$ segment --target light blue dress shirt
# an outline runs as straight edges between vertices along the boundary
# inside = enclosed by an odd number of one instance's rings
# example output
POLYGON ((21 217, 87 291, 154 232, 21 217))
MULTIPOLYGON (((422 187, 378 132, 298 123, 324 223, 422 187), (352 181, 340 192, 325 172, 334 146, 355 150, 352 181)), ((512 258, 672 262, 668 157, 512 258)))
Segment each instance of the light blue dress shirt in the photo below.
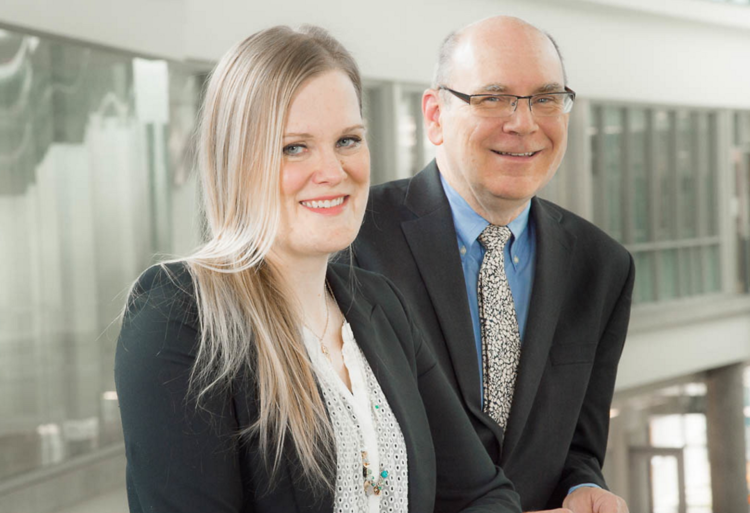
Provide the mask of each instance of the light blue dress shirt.
MULTIPOLYGON (((447 182, 441 174, 441 182, 451 208, 465 281, 473 327, 480 379, 480 388, 483 378, 481 330, 478 308, 477 287, 479 272, 485 252, 484 246, 476 239, 490 223, 478 214, 473 209, 447 182)), ((513 221, 507 225, 513 235, 504 250, 505 273, 512 293, 522 346, 524 337, 534 277, 536 249, 535 229, 529 217, 531 202, 525 208, 513 221)), ((595 483, 585 483, 570 488, 569 494, 581 487, 589 486, 599 488, 595 483)), ((480 396, 483 402, 483 390, 480 390, 480 396)))
MULTIPOLYGON (((472 208, 447 182, 441 175, 441 181, 451 208, 464 275, 472 320, 481 384, 483 378, 481 330, 478 310, 477 285, 480 267, 486 250, 477 239, 483 230, 488 226, 489 222, 475 212, 472 208)), ((513 298, 522 344, 524 336, 534 276, 536 243, 533 224, 530 220, 530 202, 519 216, 508 224, 512 237, 504 249, 505 271, 513 298)))

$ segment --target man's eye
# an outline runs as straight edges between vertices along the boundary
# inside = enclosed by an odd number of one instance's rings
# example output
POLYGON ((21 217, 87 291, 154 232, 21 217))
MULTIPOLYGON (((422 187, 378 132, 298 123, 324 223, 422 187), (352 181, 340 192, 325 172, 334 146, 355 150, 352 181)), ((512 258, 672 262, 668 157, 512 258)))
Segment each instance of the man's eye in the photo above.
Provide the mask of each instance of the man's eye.
POLYGON ((341 148, 350 148, 355 147, 361 143, 361 138, 354 136, 347 136, 349 137, 344 137, 338 140, 337 146, 341 148))
POLYGON ((550 96, 545 96, 535 97, 534 100, 534 104, 539 104, 541 105, 546 104, 555 103, 559 102, 559 98, 555 95, 548 95, 550 96))
POLYGON ((485 96, 480 98, 479 104, 490 106, 498 106, 511 104, 513 100, 512 98, 504 96, 485 96))
POLYGON ((295 156, 299 155, 304 152, 306 146, 299 144, 291 144, 284 147, 283 150, 284 155, 289 156, 295 156))

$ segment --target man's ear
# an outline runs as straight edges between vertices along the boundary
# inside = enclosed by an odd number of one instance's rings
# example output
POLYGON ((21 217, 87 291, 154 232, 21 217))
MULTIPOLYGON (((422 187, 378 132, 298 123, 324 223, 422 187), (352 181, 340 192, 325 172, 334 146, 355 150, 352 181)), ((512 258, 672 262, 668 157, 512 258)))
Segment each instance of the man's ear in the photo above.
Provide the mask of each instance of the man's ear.
POLYGON ((441 114, 443 107, 440 97, 440 90, 428 89, 424 93, 422 99, 422 109, 425 129, 427 136, 432 143, 437 146, 443 144, 443 139, 441 119, 441 114))

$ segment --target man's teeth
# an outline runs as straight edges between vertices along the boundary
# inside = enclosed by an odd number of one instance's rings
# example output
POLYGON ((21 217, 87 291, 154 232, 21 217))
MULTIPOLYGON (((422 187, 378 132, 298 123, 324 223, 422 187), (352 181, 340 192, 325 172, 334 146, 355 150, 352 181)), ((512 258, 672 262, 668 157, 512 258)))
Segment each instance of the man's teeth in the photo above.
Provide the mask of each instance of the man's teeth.
POLYGON ((521 153, 514 153, 508 152, 494 151, 497 153, 501 155, 513 156, 517 156, 526 157, 534 155, 537 152, 521 153))
POLYGON ((332 200, 310 201, 305 201, 301 202, 304 206, 317 209, 324 208, 332 208, 341 205, 344 200, 343 196, 332 200))

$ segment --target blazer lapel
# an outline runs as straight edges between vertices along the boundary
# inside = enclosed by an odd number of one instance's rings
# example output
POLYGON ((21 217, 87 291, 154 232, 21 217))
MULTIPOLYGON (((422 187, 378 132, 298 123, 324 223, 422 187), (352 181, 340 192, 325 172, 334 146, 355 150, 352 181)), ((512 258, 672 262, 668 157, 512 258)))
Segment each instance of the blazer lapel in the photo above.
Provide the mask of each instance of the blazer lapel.
POLYGON ((502 451, 501 464, 505 464, 509 459, 523 432, 546 365, 567 283, 568 269, 575 244, 575 237, 564 229, 560 224, 562 214, 556 209, 545 204, 537 198, 533 198, 531 213, 536 234, 536 259, 534 279, 524 340, 513 402, 502 451))
MULTIPOLYGON (((423 435, 430 432, 425 416, 423 424, 414 420, 420 417, 415 413, 424 410, 416 384, 412 388, 403 386, 404 380, 409 379, 411 375, 410 369, 403 367, 405 362, 393 360, 390 356, 394 349, 382 342, 390 338, 396 343, 396 335, 379 307, 366 299, 364 295, 353 289, 352 281, 344 278, 330 266, 327 278, 338 304, 351 327, 356 341, 366 358, 398 422, 404 438, 406 448, 409 473, 409 495, 410 509, 420 512, 419 504, 431 504, 435 497, 427 497, 420 484, 430 478, 419 464, 418 454, 432 451, 431 441, 423 435), (418 446, 427 443, 426 447, 418 446)), ((339 269, 345 266, 339 265, 339 269)))
POLYGON ((457 381, 465 402, 478 411, 481 403, 478 362, 464 277, 457 245, 457 241, 451 209, 442 187, 437 167, 434 161, 412 179, 405 201, 407 207, 418 217, 402 223, 402 228, 430 297, 443 333, 456 375, 457 381))

